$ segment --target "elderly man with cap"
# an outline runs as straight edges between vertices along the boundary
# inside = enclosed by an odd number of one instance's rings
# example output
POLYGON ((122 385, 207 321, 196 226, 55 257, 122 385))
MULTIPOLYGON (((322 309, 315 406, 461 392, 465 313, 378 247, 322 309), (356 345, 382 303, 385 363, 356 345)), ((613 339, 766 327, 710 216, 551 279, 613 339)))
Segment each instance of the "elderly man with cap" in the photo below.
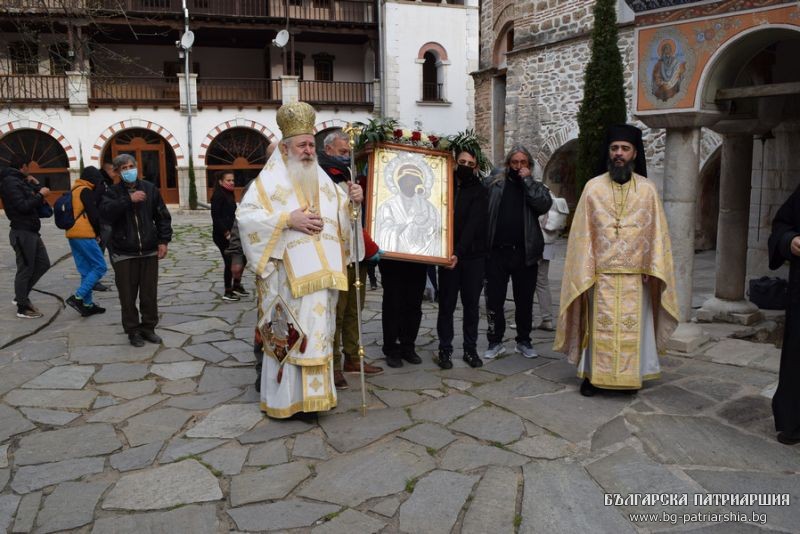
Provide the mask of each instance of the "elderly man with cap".
MULTIPOLYGON (((286 418, 300 412, 317 412, 331 410, 337 404, 332 348, 338 292, 349 290, 345 268, 352 239, 364 239, 360 234, 351 235, 351 204, 360 205, 364 194, 358 184, 350 183, 346 191, 334 185, 317 163, 314 138, 315 110, 306 103, 296 102, 281 106, 276 118, 284 138, 243 198, 237 211, 237 221, 244 253, 255 271, 258 291, 258 326, 263 342, 264 360, 261 379, 261 408, 269 417, 286 418)), ((363 242, 356 249, 364 251, 363 242)))
POLYGON ((610 126, 601 160, 604 171, 586 183, 576 209, 570 232, 561 290, 560 309, 554 349, 566 354, 570 362, 577 365, 579 378, 585 378, 579 390, 583 396, 592 396, 600 389, 637 391, 645 380, 658 378, 660 374, 658 355, 678 323, 678 314, 670 239, 664 211, 654 184, 646 179, 646 165, 640 129, 630 125, 610 126))

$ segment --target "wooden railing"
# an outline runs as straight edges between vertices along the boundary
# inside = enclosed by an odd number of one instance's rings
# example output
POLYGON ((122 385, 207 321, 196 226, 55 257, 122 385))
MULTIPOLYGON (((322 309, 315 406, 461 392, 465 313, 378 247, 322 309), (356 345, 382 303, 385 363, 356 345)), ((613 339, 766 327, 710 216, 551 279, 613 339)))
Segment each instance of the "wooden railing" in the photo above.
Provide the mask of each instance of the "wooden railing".
POLYGON ((197 97, 199 105, 246 105, 281 104, 281 80, 277 79, 241 78, 217 78, 197 77, 197 97))
POLYGON ((427 82, 423 84, 423 89, 422 100, 425 102, 440 102, 444 101, 443 88, 443 83, 431 83, 427 82))
POLYGON ((370 105, 374 104, 373 85, 371 82, 316 81, 309 81, 301 80, 299 83, 299 90, 300 100, 315 104, 338 104, 345 105, 349 104, 362 105, 370 105))
MULTIPOLYGON (((167 14, 182 15, 182 0, 0 0, 0 8, 26 6, 26 9, 53 11, 57 9, 86 9, 100 12, 104 11, 123 12, 127 14, 167 14)), ((374 24, 376 20, 373 0, 302 0, 299 6, 290 1, 288 7, 289 18, 296 20, 348 23, 374 24)), ((285 20, 287 13, 286 0, 187 0, 187 7, 192 16, 267 18, 285 20)))
POLYGON ((91 90, 89 97, 89 105, 98 105, 135 104, 144 105, 161 104, 179 106, 179 87, 176 78, 155 77, 91 76, 90 81, 91 90))
POLYGON ((0 101, 14 103, 31 103, 68 104, 67 77, 63 75, 2 75, 0 79, 0 101))

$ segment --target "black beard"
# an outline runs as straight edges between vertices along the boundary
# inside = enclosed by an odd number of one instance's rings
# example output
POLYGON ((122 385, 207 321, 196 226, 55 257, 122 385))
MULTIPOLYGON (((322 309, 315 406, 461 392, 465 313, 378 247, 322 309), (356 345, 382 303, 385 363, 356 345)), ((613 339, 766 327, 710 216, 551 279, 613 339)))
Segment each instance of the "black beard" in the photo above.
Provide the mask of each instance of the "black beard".
POLYGON ((631 179, 635 165, 633 160, 622 166, 616 166, 613 161, 609 158, 607 166, 610 175, 613 181, 619 184, 625 184, 631 179))

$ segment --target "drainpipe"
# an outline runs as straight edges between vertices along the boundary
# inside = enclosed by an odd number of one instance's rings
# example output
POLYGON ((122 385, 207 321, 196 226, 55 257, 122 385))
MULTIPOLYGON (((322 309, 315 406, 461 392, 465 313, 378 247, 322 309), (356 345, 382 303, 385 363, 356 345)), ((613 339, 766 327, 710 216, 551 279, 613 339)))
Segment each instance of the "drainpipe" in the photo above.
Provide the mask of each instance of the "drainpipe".
POLYGON ((387 104, 386 95, 387 91, 386 87, 385 68, 386 55, 385 36, 383 21, 383 12, 384 0, 376 0, 376 4, 378 21, 379 55, 379 74, 381 82, 380 87, 381 96, 380 97, 381 101, 380 112, 381 117, 385 116, 387 104))

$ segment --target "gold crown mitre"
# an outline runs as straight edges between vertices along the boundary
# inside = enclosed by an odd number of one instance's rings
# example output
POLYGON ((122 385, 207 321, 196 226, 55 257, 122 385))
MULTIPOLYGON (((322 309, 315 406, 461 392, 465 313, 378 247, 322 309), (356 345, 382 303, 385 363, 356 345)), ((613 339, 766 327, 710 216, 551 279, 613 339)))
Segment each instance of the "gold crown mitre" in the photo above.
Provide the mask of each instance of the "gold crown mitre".
POLYGON ((284 139, 299 135, 306 134, 313 135, 316 114, 314 108, 307 103, 298 101, 281 106, 278 110, 276 120, 284 139))

